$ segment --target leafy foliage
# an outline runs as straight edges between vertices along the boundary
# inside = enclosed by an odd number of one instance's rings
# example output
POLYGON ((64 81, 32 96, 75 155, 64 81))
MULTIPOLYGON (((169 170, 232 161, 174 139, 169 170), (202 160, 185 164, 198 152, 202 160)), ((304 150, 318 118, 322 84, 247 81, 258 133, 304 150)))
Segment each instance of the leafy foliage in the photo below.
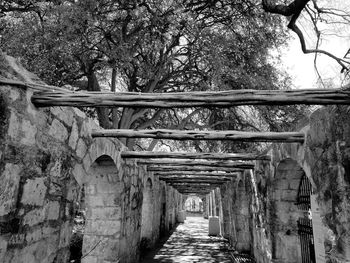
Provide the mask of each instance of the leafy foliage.
MULTIPOLYGON (((239 1, 136 0, 124 1, 100 0, 72 1, 5 1, 0 10, 4 14, 0 21, 1 49, 21 59, 26 66, 50 84, 61 85, 76 85, 79 79, 80 88, 91 90, 99 90, 106 86, 113 90, 120 86, 134 92, 154 92, 244 89, 272 89, 285 88, 289 84, 288 79, 273 63, 270 57, 270 50, 284 42, 287 37, 282 28, 280 19, 266 14, 257 0, 239 1)), ((299 116, 302 111, 296 108, 277 108, 273 110, 262 107, 257 108, 240 107, 229 109, 213 109, 201 111, 197 109, 157 110, 131 108, 117 109, 98 109, 97 114, 102 127, 137 128, 224 129, 253 130, 267 129, 280 130, 287 129, 292 116, 299 116), (279 115, 277 123, 273 121, 275 115, 279 115)), ((198 150, 208 148, 216 150, 223 147, 221 143, 209 143, 205 145, 193 142, 198 150)), ((135 140, 130 140, 126 143, 131 147, 135 144, 135 140)), ((237 148, 246 148, 248 145, 241 145, 237 148)))

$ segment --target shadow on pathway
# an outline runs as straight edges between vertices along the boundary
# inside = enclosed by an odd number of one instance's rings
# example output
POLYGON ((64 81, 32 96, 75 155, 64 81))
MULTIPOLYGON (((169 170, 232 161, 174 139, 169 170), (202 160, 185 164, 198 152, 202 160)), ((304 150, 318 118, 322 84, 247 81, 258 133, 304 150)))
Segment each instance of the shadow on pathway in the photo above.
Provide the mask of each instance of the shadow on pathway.
POLYGON ((201 217, 187 217, 185 223, 178 225, 176 229, 162 247, 154 253, 150 253, 140 262, 145 263, 193 263, 220 263, 227 263, 232 262, 227 251, 227 243, 222 237, 212 237, 208 236, 208 220, 201 217))

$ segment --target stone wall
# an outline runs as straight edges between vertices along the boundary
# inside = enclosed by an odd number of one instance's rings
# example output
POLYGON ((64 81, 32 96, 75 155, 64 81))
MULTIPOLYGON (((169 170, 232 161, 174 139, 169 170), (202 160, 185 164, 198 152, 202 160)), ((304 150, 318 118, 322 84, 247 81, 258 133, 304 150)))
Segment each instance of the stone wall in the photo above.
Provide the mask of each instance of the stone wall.
MULTIPOLYGON (((19 262, 34 263, 69 262, 72 233, 76 211, 83 208, 86 212, 86 220, 83 244, 83 263, 118 262, 137 262, 140 254, 140 240, 142 217, 143 196, 145 180, 151 178, 154 191, 153 196, 151 246, 158 239, 163 219, 165 232, 170 225, 174 226, 180 195, 173 189, 164 185, 142 166, 137 166, 133 161, 123 161, 120 157, 120 151, 126 148, 118 140, 102 138, 92 139, 90 135, 92 129, 99 128, 97 122, 86 117, 84 113, 76 108, 62 107, 54 107, 38 109, 31 104, 30 99, 34 90, 18 85, 0 85, 0 180, 1 184, 0 197, 0 262, 15 263, 19 262), (86 196, 81 204, 82 192, 86 196), (166 210, 162 211, 163 204, 166 210)), ((11 58, 1 55, 0 62, 1 76, 30 83, 42 83, 19 65, 11 58)))
POLYGON ((306 134, 306 142, 302 144, 273 144, 267 152, 272 158, 272 162, 262 161, 256 162, 256 168, 254 173, 244 175, 245 188, 239 187, 241 177, 234 182, 221 187, 223 209, 222 228, 224 236, 228 238, 232 246, 239 251, 246 252, 248 247, 240 247, 239 243, 247 239, 251 245, 248 252, 253 255, 258 263, 273 262, 302 262, 301 242, 299 237, 297 221, 309 218, 309 211, 299 204, 297 198, 301 180, 305 176, 312 189, 316 202, 311 206, 313 216, 312 221, 317 221, 317 231, 313 230, 319 253, 317 262, 350 262, 350 256, 350 155, 350 116, 348 107, 340 107, 330 106, 318 109, 310 116, 309 123, 302 129, 306 134), (243 228, 247 232, 244 238, 239 236, 239 231, 243 228), (316 211, 315 204, 319 205, 319 211, 316 211))

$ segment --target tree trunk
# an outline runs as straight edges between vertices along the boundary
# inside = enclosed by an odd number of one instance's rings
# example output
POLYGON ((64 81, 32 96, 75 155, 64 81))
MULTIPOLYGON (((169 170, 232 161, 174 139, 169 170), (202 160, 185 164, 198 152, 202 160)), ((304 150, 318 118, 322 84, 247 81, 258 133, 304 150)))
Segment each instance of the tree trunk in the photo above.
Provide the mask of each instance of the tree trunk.
MULTIPOLYGON (((96 110, 100 126, 103 128, 107 129, 112 128, 110 123, 108 114, 109 112, 108 108, 104 107, 98 107, 100 108, 96 108, 96 110)), ((90 69, 87 75, 88 79, 88 90, 91 91, 101 91, 97 78, 94 71, 90 69)))
MULTIPOLYGON (((118 128, 119 118, 118 113, 118 109, 116 108, 112 108, 112 128, 118 128)), ((116 91, 116 79, 117 73, 116 69, 113 68, 112 70, 111 83, 111 91, 114 92, 116 91)))

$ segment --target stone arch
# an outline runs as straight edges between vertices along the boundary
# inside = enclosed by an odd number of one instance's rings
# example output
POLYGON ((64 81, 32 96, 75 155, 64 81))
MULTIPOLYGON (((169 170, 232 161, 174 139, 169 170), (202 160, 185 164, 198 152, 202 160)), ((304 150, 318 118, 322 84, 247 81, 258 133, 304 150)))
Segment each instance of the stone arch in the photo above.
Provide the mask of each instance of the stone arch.
POLYGON ((297 222, 299 218, 303 216, 303 212, 299 210, 296 204, 299 186, 301 179, 305 173, 305 172, 295 159, 288 158, 279 162, 275 171, 275 175, 272 184, 270 218, 272 242, 272 257, 276 262, 293 263, 302 262, 299 236, 297 222))
POLYGON ((141 230, 141 242, 149 242, 151 246, 152 242, 153 238, 152 236, 153 232, 153 223, 154 205, 153 184, 151 178, 147 178, 147 179, 144 185, 143 198, 142 209, 141 230))
POLYGON ((234 219, 236 236, 236 240, 235 247, 237 251, 242 252, 250 252, 251 248, 250 241, 251 243, 251 238, 249 226, 250 219, 249 208, 249 196, 246 189, 246 185, 244 179, 240 179, 236 185, 236 196, 234 204, 234 219))
POLYGON ((195 195, 188 195, 185 201, 185 210, 189 212, 202 212, 203 210, 203 201, 199 196, 195 195))
POLYGON ((120 167, 121 161, 120 152, 124 146, 118 141, 107 138, 94 138, 88 150, 83 159, 81 164, 77 163, 73 169, 72 173, 75 179, 81 187, 87 179, 85 179, 91 166, 100 156, 106 155, 110 157, 113 161, 115 165, 115 169, 119 170, 118 174, 120 181, 123 175, 123 171, 120 167))
MULTIPOLYGON (((84 181, 86 209, 86 224, 83 242, 83 255, 87 254, 89 255, 83 258, 82 262, 92 262, 99 261, 118 262, 121 227, 121 201, 120 197, 123 191, 121 182, 120 182, 114 156, 107 155, 100 149, 95 152, 100 152, 100 156, 93 155, 92 162, 86 176, 84 181)), ((108 146, 112 150, 114 147, 108 146)))

